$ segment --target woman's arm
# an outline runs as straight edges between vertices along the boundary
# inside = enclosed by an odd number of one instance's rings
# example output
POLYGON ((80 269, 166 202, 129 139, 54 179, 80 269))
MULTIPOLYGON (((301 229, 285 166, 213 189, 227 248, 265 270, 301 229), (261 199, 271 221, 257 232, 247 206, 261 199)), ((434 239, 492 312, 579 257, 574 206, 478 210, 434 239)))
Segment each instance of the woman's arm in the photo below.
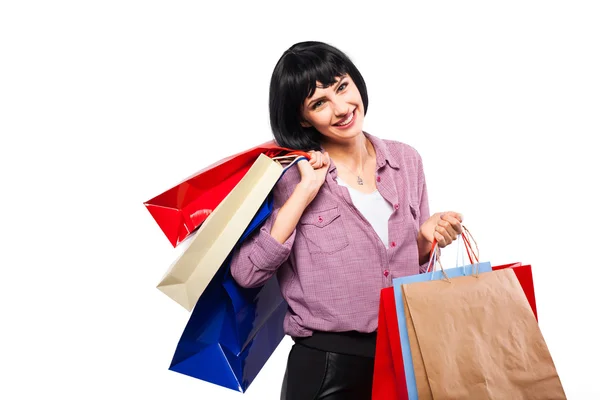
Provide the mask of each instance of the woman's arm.
POLYGON ((308 192, 298 184, 290 197, 280 209, 270 231, 271 236, 278 242, 282 244, 285 243, 294 231, 298 223, 303 212, 310 202, 310 197, 308 192))
POLYGON ((233 255, 230 268, 232 276, 241 287, 257 287, 266 282, 289 257, 295 238, 297 220, 294 224, 292 213, 301 215, 302 211, 298 208, 301 203, 297 196, 291 195, 283 205, 277 207, 278 198, 282 195, 274 192, 274 210, 259 230, 246 239, 233 255))
POLYGON ((312 157, 310 163, 303 160, 298 163, 297 170, 289 170, 276 186, 273 193, 274 197, 274 211, 265 222, 258 232, 249 237, 233 255, 231 263, 231 272, 233 277, 241 287, 256 287, 266 282, 289 257, 295 239, 296 227, 305 209, 315 197, 324 181, 329 165, 329 158, 326 154, 312 157))

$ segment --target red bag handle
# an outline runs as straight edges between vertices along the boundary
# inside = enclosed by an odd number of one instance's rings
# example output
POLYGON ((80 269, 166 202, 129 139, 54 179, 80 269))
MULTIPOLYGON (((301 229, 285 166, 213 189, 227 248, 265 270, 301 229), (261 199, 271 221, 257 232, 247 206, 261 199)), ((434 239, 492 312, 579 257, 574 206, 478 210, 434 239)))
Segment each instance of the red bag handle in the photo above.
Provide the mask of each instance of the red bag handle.
MULTIPOLYGON (((474 238, 468 229, 462 224, 463 232, 461 232, 461 236, 463 240, 468 257, 471 264, 479 263, 479 251, 478 246, 474 238), (471 239, 475 245, 477 252, 474 251, 471 243, 471 239)), ((426 273, 430 272, 430 268, 432 265, 431 261, 434 256, 434 251, 436 251, 438 243, 437 239, 434 239, 431 246, 429 263, 427 268, 426 273)), ((437 259, 436 262, 440 262, 437 259)))
POLYGON ((310 155, 306 152, 300 150, 296 150, 280 147, 274 147, 274 148, 267 150, 264 154, 272 158, 275 157, 282 155, 293 155, 302 156, 307 158, 307 160, 310 160, 310 155))

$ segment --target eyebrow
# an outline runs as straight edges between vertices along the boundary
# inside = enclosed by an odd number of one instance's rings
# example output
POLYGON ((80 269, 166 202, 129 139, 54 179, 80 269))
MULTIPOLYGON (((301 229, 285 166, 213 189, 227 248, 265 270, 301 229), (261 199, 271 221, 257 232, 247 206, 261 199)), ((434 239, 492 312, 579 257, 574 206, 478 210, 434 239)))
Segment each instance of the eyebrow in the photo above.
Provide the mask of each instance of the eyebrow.
MULTIPOLYGON (((348 75, 345 75, 341 77, 340 78, 337 82, 334 87, 334 92, 340 86, 343 81, 347 76, 348 75)), ((325 98, 325 96, 321 96, 321 97, 312 100, 308 103, 307 107, 311 107, 313 104, 314 103, 319 101, 325 98)))

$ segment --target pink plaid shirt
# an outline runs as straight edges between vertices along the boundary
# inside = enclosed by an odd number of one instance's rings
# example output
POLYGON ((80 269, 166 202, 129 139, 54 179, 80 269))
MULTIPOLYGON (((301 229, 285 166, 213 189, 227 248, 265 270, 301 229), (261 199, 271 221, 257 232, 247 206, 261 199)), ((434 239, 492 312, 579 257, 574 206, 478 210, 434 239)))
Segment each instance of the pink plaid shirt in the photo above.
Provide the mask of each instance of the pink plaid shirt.
POLYGON ((231 270, 234 279, 245 288, 259 286, 277 272, 282 294, 289 306, 284 325, 285 332, 291 336, 301 337, 310 336, 314 330, 336 332, 345 331, 374 332, 377 328, 380 290, 392 285, 392 278, 416 274, 424 270, 425 265, 420 266, 418 260, 417 235, 420 226, 429 216, 427 191, 421 158, 415 149, 403 143, 382 139, 366 134, 374 146, 376 153, 376 185, 381 194, 394 208, 388 223, 389 244, 385 245, 370 224, 354 206, 347 188, 336 184, 337 171, 332 162, 324 183, 316 197, 304 212, 295 230, 284 244, 277 242, 269 233, 280 208, 289 197, 300 180, 298 168, 290 168, 274 188, 274 211, 261 228, 247 239, 232 259, 231 270))

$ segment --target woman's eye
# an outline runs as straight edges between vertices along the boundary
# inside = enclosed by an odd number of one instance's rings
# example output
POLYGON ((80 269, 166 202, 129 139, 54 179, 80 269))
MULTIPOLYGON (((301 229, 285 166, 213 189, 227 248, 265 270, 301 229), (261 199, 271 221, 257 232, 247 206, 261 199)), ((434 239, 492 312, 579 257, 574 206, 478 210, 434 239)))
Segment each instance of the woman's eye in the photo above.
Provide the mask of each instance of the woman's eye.
POLYGON ((338 88, 338 92, 342 91, 347 87, 347 83, 342 83, 338 88))
POLYGON ((313 109, 315 109, 319 107, 323 104, 323 100, 322 102, 321 100, 316 102, 313 105, 313 109))

